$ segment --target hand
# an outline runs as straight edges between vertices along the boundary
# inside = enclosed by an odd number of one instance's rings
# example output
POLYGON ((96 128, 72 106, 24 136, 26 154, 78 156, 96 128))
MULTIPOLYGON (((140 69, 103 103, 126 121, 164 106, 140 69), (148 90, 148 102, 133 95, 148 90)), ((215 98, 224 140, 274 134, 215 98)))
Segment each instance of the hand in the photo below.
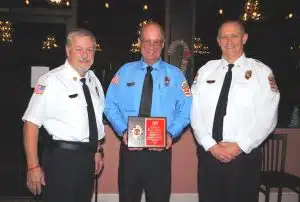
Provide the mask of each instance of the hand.
POLYGON ((230 154, 235 158, 243 151, 240 148, 237 143, 227 142, 220 142, 219 144, 230 154))
POLYGON ((104 161, 102 153, 96 152, 95 155, 95 175, 98 175, 103 167, 104 165, 104 161))
POLYGON ((230 162, 233 158, 234 160, 234 156, 227 151, 226 151, 224 147, 219 144, 216 144, 210 148, 209 149, 208 151, 211 152, 211 153, 215 158, 221 162, 226 163, 230 162))
POLYGON ((29 170, 27 173, 27 186, 30 191, 35 195, 37 195, 41 194, 42 186, 44 186, 46 185, 44 175, 44 173, 41 167, 39 167, 32 170, 29 170))
POLYGON ((166 147, 164 148, 149 148, 149 150, 156 151, 162 151, 166 149, 167 151, 172 145, 172 137, 169 133, 167 134, 166 147))
MULTIPOLYGON (((123 135, 123 141, 126 146, 128 145, 128 134, 127 130, 126 130, 123 135)), ((134 147, 129 147, 127 148, 131 151, 139 151, 143 149, 144 148, 134 147)))

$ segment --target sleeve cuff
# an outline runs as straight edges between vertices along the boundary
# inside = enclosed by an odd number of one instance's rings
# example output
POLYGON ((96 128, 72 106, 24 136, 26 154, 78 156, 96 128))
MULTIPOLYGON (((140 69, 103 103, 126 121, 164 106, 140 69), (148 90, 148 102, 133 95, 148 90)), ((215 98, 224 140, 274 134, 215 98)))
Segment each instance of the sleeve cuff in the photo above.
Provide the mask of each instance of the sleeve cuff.
POLYGON ((248 138, 244 139, 246 138, 242 139, 237 139, 237 141, 236 141, 238 145, 242 151, 248 154, 252 151, 253 148, 252 148, 250 139, 248 138))
POLYGON ((211 137, 209 136, 207 136, 201 139, 201 144, 204 148, 207 152, 209 149, 210 148, 216 144, 217 144, 215 140, 211 137))
POLYGON ((35 118, 23 116, 22 119, 24 122, 27 121, 32 123, 38 126, 39 129, 42 125, 42 123, 36 119, 35 118))

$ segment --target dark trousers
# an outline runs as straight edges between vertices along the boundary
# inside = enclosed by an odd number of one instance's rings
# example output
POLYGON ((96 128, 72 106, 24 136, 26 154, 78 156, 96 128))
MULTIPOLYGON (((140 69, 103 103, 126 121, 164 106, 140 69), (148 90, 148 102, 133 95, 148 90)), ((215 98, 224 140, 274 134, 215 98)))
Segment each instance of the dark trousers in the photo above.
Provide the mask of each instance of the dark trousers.
POLYGON ((249 154, 241 153, 237 158, 233 160, 229 163, 221 163, 210 154, 210 152, 206 152, 200 145, 198 152, 198 180, 199 202, 258 202, 258 192, 260 175, 261 161, 261 153, 259 149, 255 149, 249 154))
POLYGON ((43 155, 43 169, 44 167, 46 185, 43 190, 42 195, 42 202, 90 202, 93 193, 94 171, 95 167, 94 162, 94 153, 85 151, 74 151, 58 148, 54 148, 52 149, 46 149, 43 155))
POLYGON ((169 150, 160 152, 144 150, 140 151, 129 151, 126 146, 122 144, 120 148, 119 175, 118 181, 119 191, 119 202, 140 202, 143 190, 145 191, 146 201, 149 202, 169 202, 171 189, 171 151, 169 150))

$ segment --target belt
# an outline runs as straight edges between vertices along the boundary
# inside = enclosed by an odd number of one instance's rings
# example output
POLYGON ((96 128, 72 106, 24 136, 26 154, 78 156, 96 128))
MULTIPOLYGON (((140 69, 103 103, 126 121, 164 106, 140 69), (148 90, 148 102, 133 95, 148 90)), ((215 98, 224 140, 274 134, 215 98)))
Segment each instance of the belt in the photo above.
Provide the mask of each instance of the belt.
POLYGON ((78 142, 66 141, 56 140, 52 140, 50 144, 50 148, 59 148, 68 150, 79 151, 83 151, 95 153, 97 149, 97 144, 95 144, 88 142, 78 142))

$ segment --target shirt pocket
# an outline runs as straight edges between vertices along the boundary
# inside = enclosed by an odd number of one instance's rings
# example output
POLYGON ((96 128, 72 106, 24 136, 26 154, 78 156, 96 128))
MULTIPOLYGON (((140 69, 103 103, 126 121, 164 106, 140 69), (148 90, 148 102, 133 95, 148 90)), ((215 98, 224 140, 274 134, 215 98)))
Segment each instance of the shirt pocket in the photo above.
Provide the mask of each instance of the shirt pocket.
POLYGON ((255 90, 255 85, 247 83, 238 83, 234 85, 234 88, 233 99, 236 107, 246 109, 246 108, 250 108, 252 107, 255 100, 255 94, 254 96, 255 90))

